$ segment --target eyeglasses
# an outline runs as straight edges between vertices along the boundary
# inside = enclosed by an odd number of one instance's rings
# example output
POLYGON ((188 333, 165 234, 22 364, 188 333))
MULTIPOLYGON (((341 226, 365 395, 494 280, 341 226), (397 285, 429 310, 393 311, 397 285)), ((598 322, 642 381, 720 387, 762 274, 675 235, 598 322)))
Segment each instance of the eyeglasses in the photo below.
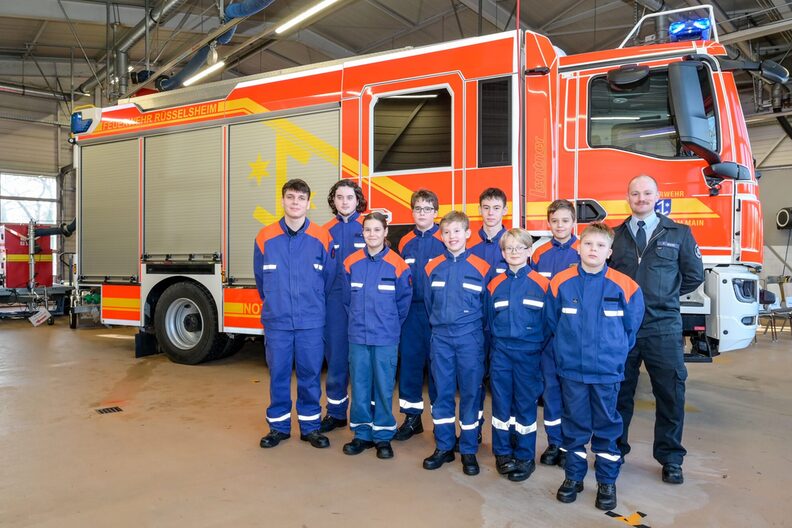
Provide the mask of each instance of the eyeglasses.
POLYGON ((520 246, 514 247, 508 246, 504 248, 504 251, 508 253, 520 253, 526 251, 528 248, 525 246, 520 246))
POLYGON ((435 207, 421 207, 417 206, 413 208, 413 212, 420 214, 423 213, 431 213, 435 211, 435 207))

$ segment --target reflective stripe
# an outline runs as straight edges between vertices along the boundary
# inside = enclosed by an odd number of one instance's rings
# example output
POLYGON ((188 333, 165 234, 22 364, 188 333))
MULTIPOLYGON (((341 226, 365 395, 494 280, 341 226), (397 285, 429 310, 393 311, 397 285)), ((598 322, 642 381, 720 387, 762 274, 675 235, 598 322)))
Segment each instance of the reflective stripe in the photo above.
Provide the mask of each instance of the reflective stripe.
POLYGON ((556 419, 558 420, 544 420, 544 425, 547 426, 557 426, 561 424, 561 419, 556 419))
POLYGON ((361 288, 363 287, 363 283, 355 282, 351 282, 350 285, 351 287, 356 288, 361 288))
POLYGON ((354 247, 357 248, 363 248, 365 247, 365 243, 354 243, 354 247))
POLYGON ((516 424, 516 418, 514 416, 510 416, 509 422, 510 426, 512 426, 516 424))
POLYGON ((318 414, 308 416, 298 415, 298 420, 303 421, 308 421, 317 420, 321 417, 321 413, 316 413, 318 414))
POLYGON ((374 425, 371 423, 356 423, 350 422, 350 428, 355 428, 363 426, 367 426, 371 427, 374 425))
POLYGON ((507 270, 504 268, 496 268, 496 273, 501 274, 499 273, 503 273, 507 270))
POLYGON ((435 425, 452 424, 455 422, 455 417, 450 417, 452 418, 433 419, 433 422, 435 425))
POLYGON ((565 453, 567 452, 567 449, 563 448, 564 447, 559 447, 559 450, 565 453))
POLYGON ((562 309, 562 313, 567 314, 577 314, 577 308, 571 308, 563 307, 562 309))
POLYGON ((539 272, 539 274, 547 278, 550 278, 552 276, 551 272, 539 272))
POLYGON ((445 287, 446 284, 445 281, 434 281, 431 283, 431 287, 435 287, 440 288, 445 287))
POLYGON ((463 282, 462 285, 463 288, 466 289, 477 292, 481 292, 483 289, 483 287, 478 285, 463 282))
POLYGON ((509 422, 507 421, 502 421, 498 419, 493 416, 491 420, 492 422, 493 427, 494 427, 499 430, 508 431, 509 429, 509 422))
POLYGON ((612 462, 616 462, 620 460, 620 455, 616 455, 607 453, 595 453, 596 455, 612 462))
POLYGON ((338 249, 340 248, 340 244, 335 244, 333 245, 334 249, 338 249))
POLYGON ((349 399, 348 396, 346 396, 340 400, 335 400, 328 397, 327 398, 327 402, 330 404, 336 405, 340 405, 342 404, 349 399))
POLYGON ((378 290, 383 291, 395 291, 395 285, 381 284, 378 285, 378 290))
POLYGON ((527 426, 521 424, 516 422, 515 424, 515 431, 521 435, 525 435, 533 433, 537 430, 537 426, 536 421, 527 426))
POLYGON ((410 264, 414 264, 416 260, 415 258, 407 258, 403 260, 406 262, 404 263, 410 264))
POLYGON ((498 308, 506 307, 509 306, 509 301, 507 300, 503 300, 501 301, 496 301, 493 306, 497 309, 498 308))
POLYGON ((375 431, 383 431, 381 430, 393 431, 397 429, 397 425, 389 426, 379 426, 373 425, 372 429, 375 431))
POLYGON ((422 410, 424 409, 424 405, 423 401, 415 403, 410 402, 406 401, 408 400, 400 399, 399 402, 400 407, 407 409, 417 409, 422 410))
POLYGON ((587 454, 584 452, 575 451, 574 454, 580 457, 585 460, 587 458, 587 454))
POLYGON ((266 264, 262 265, 262 270, 273 270, 277 269, 277 264, 266 264))
POLYGON ((313 265, 316 270, 321 271, 323 270, 323 266, 322 264, 314 263, 313 265))
POLYGON ((370 401, 371 406, 375 406, 376 404, 376 402, 372 400, 371 403, 370 401))
POLYGON ((471 430, 475 429, 479 426, 479 422, 477 421, 471 424, 464 424, 460 422, 460 428, 463 430, 471 430))
POLYGON ((483 410, 479 410, 478 417, 479 421, 480 420, 483 418, 484 414, 483 410))
POLYGON ((271 418, 267 416, 267 421, 270 422, 279 422, 284 421, 290 419, 291 415, 292 414, 288 413, 286 414, 275 418, 271 418))
POLYGON ((544 302, 531 299, 523 299, 523 305, 533 306, 541 308, 544 304, 544 302))
POLYGON ((604 310, 604 315, 608 317, 621 317, 624 315, 623 310, 604 310))

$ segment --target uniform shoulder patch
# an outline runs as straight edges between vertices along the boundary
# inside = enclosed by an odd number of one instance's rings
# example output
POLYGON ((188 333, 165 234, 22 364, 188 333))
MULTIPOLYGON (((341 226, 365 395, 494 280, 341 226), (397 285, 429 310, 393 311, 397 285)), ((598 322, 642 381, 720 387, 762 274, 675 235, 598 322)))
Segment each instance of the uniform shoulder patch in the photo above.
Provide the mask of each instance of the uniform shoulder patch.
POLYGON ((266 242, 284 233, 281 227, 279 222, 275 222, 262 228, 259 232, 256 238, 256 243, 261 253, 264 253, 264 247, 266 242))
MULTIPOLYGON (((409 265, 397 254, 393 251, 389 250, 383 259, 385 261, 392 265, 395 269, 396 276, 400 277, 404 271, 409 269, 409 265)), ((360 250, 361 252, 364 250, 360 250)))
POLYGON ((630 299, 639 288, 638 284, 628 276, 612 268, 608 267, 605 276, 621 288, 625 295, 625 299, 629 302, 630 299))
POLYGON ((578 275, 578 268, 577 264, 576 264, 558 273, 550 282, 550 288, 554 296, 558 295, 558 290, 561 285, 568 280, 578 275))
POLYGON ((347 273, 351 273, 351 266, 365 258, 365 253, 363 249, 361 249, 356 251, 351 254, 344 260, 343 264, 345 269, 347 273))
POLYGON ((416 236, 413 230, 411 230, 401 238, 398 245, 398 250, 400 254, 402 253, 406 244, 413 240, 416 236))
POLYGON ((487 286, 488 292, 489 290, 490 295, 493 295, 498 286, 504 281, 505 281, 507 277, 506 273, 501 273, 492 279, 487 286))
POLYGON ((446 261, 445 255, 443 254, 430 260, 425 266, 424 270, 427 276, 430 276, 432 272, 437 266, 446 261))
POLYGON ((542 288, 546 292, 550 284, 550 280, 534 270, 531 270, 527 275, 542 288))

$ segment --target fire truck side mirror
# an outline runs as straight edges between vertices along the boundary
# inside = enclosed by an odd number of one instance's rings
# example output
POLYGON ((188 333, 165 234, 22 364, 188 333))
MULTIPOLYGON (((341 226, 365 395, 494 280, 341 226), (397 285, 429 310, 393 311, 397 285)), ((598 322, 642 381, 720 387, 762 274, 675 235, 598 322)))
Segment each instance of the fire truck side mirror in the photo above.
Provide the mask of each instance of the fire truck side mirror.
POLYGON ((704 105, 700 82, 698 74, 698 69, 703 67, 702 63, 690 61, 673 62, 669 66, 669 101, 679 139, 683 146, 712 165, 721 162, 719 155, 711 149, 710 133, 708 120, 704 105))

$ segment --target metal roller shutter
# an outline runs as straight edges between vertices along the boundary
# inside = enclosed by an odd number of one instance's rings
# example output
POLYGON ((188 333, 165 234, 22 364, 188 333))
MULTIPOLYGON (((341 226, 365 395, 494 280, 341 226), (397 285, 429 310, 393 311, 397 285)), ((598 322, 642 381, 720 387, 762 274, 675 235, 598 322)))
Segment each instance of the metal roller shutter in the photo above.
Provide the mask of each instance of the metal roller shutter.
POLYGON ((138 275, 139 204, 138 195, 139 178, 138 161, 138 140, 130 140, 83 147, 81 151, 80 198, 81 217, 78 227, 80 231, 80 253, 79 258, 80 274, 88 279, 95 278, 102 279, 106 276, 113 278, 127 278, 138 275))
POLYGON ((326 198, 329 189, 339 177, 339 111, 321 112, 230 126, 229 209, 228 272, 237 284, 250 284, 254 282, 252 267, 254 239, 261 227, 278 220, 283 214, 280 189, 287 180, 297 178, 305 180, 312 189, 312 207, 308 213, 311 221, 322 225, 332 217, 326 198))

